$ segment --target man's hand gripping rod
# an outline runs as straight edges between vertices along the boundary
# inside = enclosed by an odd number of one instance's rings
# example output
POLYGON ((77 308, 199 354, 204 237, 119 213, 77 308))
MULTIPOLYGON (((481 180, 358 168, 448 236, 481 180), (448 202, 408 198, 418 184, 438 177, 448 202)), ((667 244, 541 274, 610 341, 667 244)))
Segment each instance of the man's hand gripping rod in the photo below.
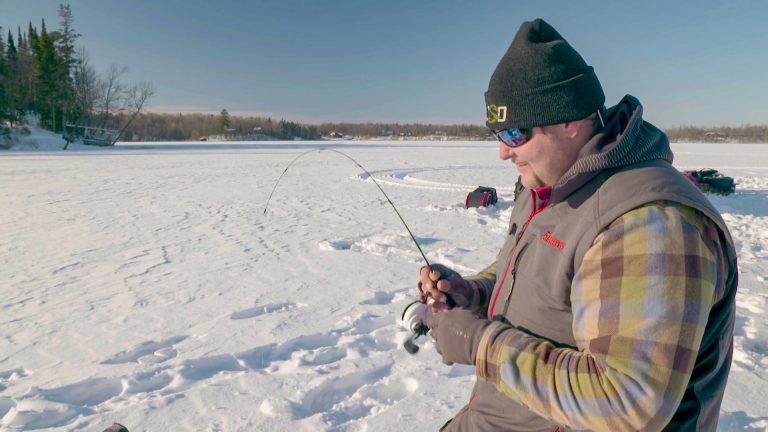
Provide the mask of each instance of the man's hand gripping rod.
MULTIPOLYGON (((415 344, 415 340, 419 337, 428 333, 430 329, 425 323, 427 319, 432 313, 426 295, 422 295, 420 299, 410 303, 406 306, 401 315, 401 320, 406 327, 412 332, 411 336, 406 339, 403 344, 404 349, 410 354, 415 354, 419 351, 419 347, 415 344)), ((436 270, 430 270, 429 275, 429 279, 434 283, 440 280, 441 274, 436 270)))

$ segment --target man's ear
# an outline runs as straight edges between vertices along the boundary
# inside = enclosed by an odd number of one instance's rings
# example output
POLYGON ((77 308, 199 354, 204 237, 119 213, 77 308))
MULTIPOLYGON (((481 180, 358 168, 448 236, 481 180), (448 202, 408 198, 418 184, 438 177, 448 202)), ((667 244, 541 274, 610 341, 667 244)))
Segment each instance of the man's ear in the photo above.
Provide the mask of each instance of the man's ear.
POLYGON ((574 139, 591 127, 591 120, 587 119, 583 119, 570 122, 567 122, 562 124, 564 136, 569 139, 574 139))
POLYGON ((581 127, 580 121, 572 121, 561 124, 564 137, 571 139, 575 139, 579 134, 581 127))

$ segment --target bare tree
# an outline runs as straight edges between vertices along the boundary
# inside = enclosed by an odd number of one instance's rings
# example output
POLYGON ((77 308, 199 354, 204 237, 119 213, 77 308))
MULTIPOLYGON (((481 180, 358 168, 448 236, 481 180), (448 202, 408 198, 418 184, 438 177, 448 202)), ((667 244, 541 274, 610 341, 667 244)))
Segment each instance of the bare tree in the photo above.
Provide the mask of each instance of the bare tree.
POLYGON ((100 110, 101 118, 101 123, 100 127, 106 128, 110 115, 119 114, 122 108, 121 103, 126 90, 125 84, 121 80, 121 76, 127 72, 127 67, 120 67, 115 64, 111 64, 99 86, 99 96, 97 100, 97 106, 100 110))
POLYGON ((113 144, 118 141, 125 131, 139 114, 148 100, 155 92, 153 85, 150 82, 142 81, 129 88, 124 99, 126 102, 126 108, 133 111, 131 116, 114 139, 113 144))
POLYGON ((78 49, 77 61, 75 63, 73 73, 75 88, 75 102, 80 119, 78 121, 84 121, 89 125, 91 121, 100 91, 100 80, 94 68, 90 65, 89 56, 85 48, 78 49))

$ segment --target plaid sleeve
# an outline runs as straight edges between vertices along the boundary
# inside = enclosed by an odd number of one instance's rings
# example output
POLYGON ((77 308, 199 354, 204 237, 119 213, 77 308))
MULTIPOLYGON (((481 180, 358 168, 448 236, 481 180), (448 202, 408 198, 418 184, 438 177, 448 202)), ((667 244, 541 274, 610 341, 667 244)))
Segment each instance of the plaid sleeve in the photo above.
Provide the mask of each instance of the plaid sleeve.
POLYGON ((495 261, 477 274, 469 277, 465 278, 471 289, 469 309, 478 314, 487 315, 487 310, 489 303, 496 281, 497 262, 495 261))
POLYGON ((717 241, 710 237, 716 230, 714 223, 691 208, 668 202, 658 202, 630 211, 615 221, 594 240, 572 282, 573 331, 579 349, 561 348, 496 321, 487 329, 479 345, 476 363, 478 377, 493 383, 500 391, 542 416, 576 429, 609 430, 659 430, 669 422, 681 401, 692 371, 711 308, 715 301, 718 263, 722 258, 717 241))

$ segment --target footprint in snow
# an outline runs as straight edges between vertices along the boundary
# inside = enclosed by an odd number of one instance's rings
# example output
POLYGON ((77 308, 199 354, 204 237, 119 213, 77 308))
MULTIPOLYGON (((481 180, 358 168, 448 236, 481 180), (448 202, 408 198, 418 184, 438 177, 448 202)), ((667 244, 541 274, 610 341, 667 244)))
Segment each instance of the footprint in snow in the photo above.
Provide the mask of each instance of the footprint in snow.
POLYGON ((237 358, 230 354, 221 355, 185 361, 179 372, 180 375, 189 380, 194 381, 200 381, 209 378, 222 372, 229 371, 235 372, 244 370, 245 368, 237 358))
POLYGON ((385 327, 391 326, 392 322, 391 317, 376 315, 371 313, 367 313, 362 315, 353 322, 351 328, 351 332, 354 334, 369 334, 375 332, 375 331, 385 327))
POLYGON ((91 409, 73 406, 68 404, 53 402, 42 399, 25 399, 20 401, 17 405, 11 408, 2 418, 1 427, 13 430, 27 430, 62 427, 70 423, 80 416, 86 416, 94 414, 91 409))
POLYGON ((168 386, 173 380, 172 376, 165 371, 161 370, 153 370, 153 371, 138 373, 126 380, 126 384, 125 393, 131 394, 148 393, 160 390, 168 386))
POLYGON ((389 378, 392 363, 370 370, 357 372, 340 377, 327 380, 305 393, 301 401, 293 404, 294 419, 301 419, 321 414, 324 422, 332 426, 340 426, 378 413, 404 399, 418 389, 418 381, 412 378, 393 380, 389 378))
POLYGON ((294 419, 300 419, 312 416, 319 413, 329 413, 333 407, 353 395, 361 388, 379 380, 388 375, 391 371, 392 363, 379 368, 352 373, 344 376, 329 379, 305 393, 300 401, 294 404, 294 419))
POLYGON ((0 397, 0 420, 4 417, 6 413, 10 411, 12 408, 16 407, 16 404, 13 399, 5 397, 0 397))
POLYGON ((377 291, 374 295, 374 297, 370 299, 361 302, 361 304, 366 305, 383 305, 390 304, 396 294, 382 291, 377 291))
POLYGON ((392 335, 395 329, 392 316, 382 316, 371 313, 366 313, 357 317, 349 327, 340 330, 345 336, 345 340, 341 341, 350 345, 350 350, 354 351, 361 357, 368 357, 371 352, 378 352, 394 350, 397 346, 393 339, 392 335))
POLYGON ((339 250, 348 250, 352 247, 352 243, 348 240, 344 239, 340 239, 336 240, 326 240, 319 242, 318 247, 322 250, 330 251, 339 250))
POLYGON ((270 344, 258 347, 235 355, 247 368, 261 370, 269 368, 274 362, 287 361, 296 356, 300 363, 311 365, 329 364, 346 357, 346 351, 336 347, 341 336, 335 334, 313 334, 300 336, 279 344, 270 344))
POLYGON ((394 292, 378 291, 374 293, 373 297, 360 303, 362 305, 389 305, 398 301, 408 299, 414 300, 416 296, 416 287, 412 288, 406 288, 398 290, 394 292))
POLYGON ((136 347, 132 349, 121 352, 110 358, 101 362, 103 364, 121 364, 134 362, 142 364, 152 364, 161 363, 177 356, 177 352, 173 347, 188 337, 186 336, 175 336, 159 342, 153 341, 147 341, 143 342, 136 347))
POLYGON ((4 390, 10 385, 23 378, 29 375, 28 371, 22 368, 17 368, 5 371, 0 371, 0 391, 4 390))
POLYGON ((252 318, 267 314, 285 311, 298 307, 298 305, 294 303, 278 303, 274 304, 270 304, 254 307, 233 313, 230 315, 230 319, 235 320, 239 320, 252 318))
POLYGON ((39 396, 48 401, 57 402, 74 406, 89 407, 96 406, 112 398, 121 394, 123 390, 123 384, 119 378, 90 378, 73 384, 51 389, 33 389, 28 396, 39 396))

